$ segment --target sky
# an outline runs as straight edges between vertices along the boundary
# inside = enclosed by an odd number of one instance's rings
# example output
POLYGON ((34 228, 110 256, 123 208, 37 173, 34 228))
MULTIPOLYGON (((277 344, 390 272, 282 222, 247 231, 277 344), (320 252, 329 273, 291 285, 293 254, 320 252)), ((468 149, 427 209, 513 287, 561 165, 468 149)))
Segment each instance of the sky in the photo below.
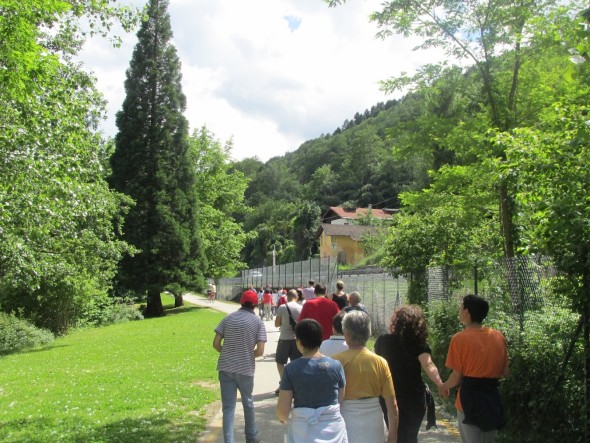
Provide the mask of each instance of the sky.
MULTIPOLYGON (((304 142, 332 132, 346 120, 378 103, 400 97, 380 91, 379 81, 407 72, 414 72, 418 67, 441 59, 437 52, 411 51, 418 41, 395 36, 383 40, 376 37, 377 25, 369 21, 369 14, 379 9, 382 0, 352 0, 337 8, 329 8, 323 0, 170 0, 169 10, 175 45, 182 65, 182 89, 187 98, 186 116, 192 130, 205 126, 223 144, 232 139, 232 156, 235 161, 254 156, 263 161, 295 150, 304 142)), ((125 76, 137 38, 135 33, 123 35, 123 47, 115 49, 104 39, 95 38, 87 42, 81 56, 84 65, 97 76, 99 89, 108 101, 108 117, 101 129, 107 137, 116 135, 115 115, 120 110, 125 97, 124 84, 125 76)), ((147 2, 136 0, 126 0, 133 5, 142 6, 147 2)))

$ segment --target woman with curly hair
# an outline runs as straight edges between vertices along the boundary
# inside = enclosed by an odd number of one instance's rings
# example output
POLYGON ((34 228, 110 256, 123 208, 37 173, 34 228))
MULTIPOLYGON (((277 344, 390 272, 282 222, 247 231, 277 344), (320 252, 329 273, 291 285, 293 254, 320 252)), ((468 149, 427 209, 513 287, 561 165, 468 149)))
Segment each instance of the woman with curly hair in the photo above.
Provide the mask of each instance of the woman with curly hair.
POLYGON ((428 398, 431 399, 430 392, 421 375, 421 368, 438 387, 443 384, 437 368, 431 359, 431 350, 427 343, 428 332, 425 317, 420 307, 412 305, 406 305, 397 308, 392 315, 388 334, 381 335, 375 342, 375 352, 387 360, 393 379, 399 413, 398 426, 398 443, 416 443, 418 432, 426 411, 428 398))

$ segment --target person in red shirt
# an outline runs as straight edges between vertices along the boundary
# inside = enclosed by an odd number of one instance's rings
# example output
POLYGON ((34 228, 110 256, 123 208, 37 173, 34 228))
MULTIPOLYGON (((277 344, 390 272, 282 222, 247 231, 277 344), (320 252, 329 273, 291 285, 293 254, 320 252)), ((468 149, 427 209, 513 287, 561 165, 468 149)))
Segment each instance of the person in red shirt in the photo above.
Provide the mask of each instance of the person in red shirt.
POLYGON ((315 298, 306 301, 303 307, 300 315, 298 321, 308 318, 316 320, 322 326, 323 334, 323 340, 329 339, 332 331, 332 322, 335 315, 339 313, 340 309, 336 303, 326 297, 327 290, 325 285, 322 282, 315 285, 314 292, 315 298))
POLYGON ((273 320, 272 309, 272 294, 271 289, 267 287, 264 291, 263 298, 264 310, 264 314, 265 320, 273 320))
POLYGON ((287 290, 285 289, 284 288, 281 292, 281 294, 278 301, 277 307, 287 303, 288 302, 287 295, 287 290))

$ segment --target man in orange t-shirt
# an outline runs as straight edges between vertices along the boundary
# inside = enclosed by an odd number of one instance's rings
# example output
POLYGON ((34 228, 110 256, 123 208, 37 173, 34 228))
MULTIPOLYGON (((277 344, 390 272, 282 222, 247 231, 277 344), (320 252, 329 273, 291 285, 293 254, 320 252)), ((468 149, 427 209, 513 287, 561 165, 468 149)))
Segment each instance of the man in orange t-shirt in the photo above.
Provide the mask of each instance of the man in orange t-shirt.
POLYGON ((481 326, 489 310, 489 303, 484 299, 474 295, 468 295, 463 298, 459 311, 459 318, 466 328, 452 337, 445 365, 453 371, 448 379, 439 389, 441 396, 448 397, 450 388, 460 385, 455 404, 457 409, 458 425, 462 441, 466 443, 475 442, 490 443, 494 441, 498 429, 505 425, 504 414, 498 391, 498 379, 509 375, 508 356, 506 341, 502 333, 494 329, 481 326))

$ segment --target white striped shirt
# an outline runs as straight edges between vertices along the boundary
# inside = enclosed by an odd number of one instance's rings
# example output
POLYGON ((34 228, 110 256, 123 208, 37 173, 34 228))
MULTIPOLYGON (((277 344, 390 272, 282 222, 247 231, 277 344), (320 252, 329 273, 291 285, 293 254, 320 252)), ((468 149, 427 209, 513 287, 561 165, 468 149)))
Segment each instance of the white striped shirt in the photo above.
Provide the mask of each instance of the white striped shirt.
POLYGON ((264 322, 251 310, 243 308, 226 316, 215 329, 216 333, 223 337, 223 342, 217 365, 217 370, 226 372, 237 373, 252 376, 254 375, 255 367, 254 348, 258 342, 267 342, 267 337, 264 322))

